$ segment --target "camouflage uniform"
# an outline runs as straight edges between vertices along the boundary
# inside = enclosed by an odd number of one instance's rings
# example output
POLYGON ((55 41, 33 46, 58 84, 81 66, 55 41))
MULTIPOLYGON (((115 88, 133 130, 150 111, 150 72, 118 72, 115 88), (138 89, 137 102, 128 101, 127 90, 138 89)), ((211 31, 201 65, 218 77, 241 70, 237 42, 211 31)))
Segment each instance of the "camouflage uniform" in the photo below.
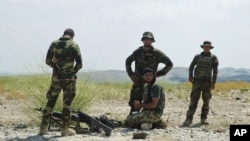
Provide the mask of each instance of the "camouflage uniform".
POLYGON ((47 93, 47 98, 48 100, 45 108, 43 112, 43 116, 41 124, 41 128, 46 127, 48 126, 49 118, 54 107, 58 97, 61 90, 63 90, 63 106, 62 113, 63 127, 61 128, 67 128, 69 127, 70 115, 70 111, 69 109, 73 100, 75 96, 76 86, 76 78, 77 80, 76 74, 82 67, 82 60, 80 50, 77 44, 68 36, 64 36, 57 40, 52 42, 47 53, 46 60, 46 64, 52 67, 53 68, 53 72, 51 80, 51 84, 49 89, 47 93))
MULTIPOLYGON (((151 91, 151 97, 154 98, 159 98, 159 101, 156 107, 156 108, 149 110, 143 110, 140 112, 135 114, 131 114, 127 116, 127 122, 129 126, 129 127, 133 127, 137 128, 140 124, 145 123, 155 123, 161 120, 161 117, 163 113, 163 111, 165 107, 165 96, 164 89, 160 86, 156 84, 152 86, 151 91)), ((150 103, 150 101, 148 95, 148 86, 147 84, 144 88, 143 97, 143 103, 150 103)))
POLYGON ((187 112, 186 117, 190 122, 191 123, 193 119, 193 116, 196 110, 197 106, 200 96, 200 95, 202 91, 203 107, 202 105, 201 120, 204 122, 207 118, 207 117, 209 110, 209 102, 212 96, 210 88, 211 85, 215 85, 217 77, 218 71, 218 61, 217 57, 209 52, 207 53, 203 52, 200 54, 196 55, 190 65, 189 70, 189 77, 193 78, 193 82, 192 89, 190 96, 190 102, 189 109, 187 112), (194 67, 195 67, 195 71, 194 72, 194 67), (193 73, 194 73, 194 77, 193 77, 193 73))
MULTIPOLYGON (((126 69, 127 73, 130 77, 134 75, 136 76, 137 80, 137 82, 134 82, 131 90, 130 95, 129 105, 131 106, 131 105, 135 100, 140 101, 142 100, 143 88, 144 84, 142 78, 142 73, 145 68, 149 68, 153 69, 156 73, 156 75, 157 77, 162 76, 169 72, 172 69, 173 65, 172 61, 162 52, 159 50, 153 47, 146 51, 143 46, 141 46, 132 53, 126 60, 126 69), (161 70, 157 71, 158 67, 158 65, 161 63, 165 64, 165 67, 161 70), (134 60, 135 62, 135 70, 133 73, 131 66, 131 65, 134 60)), ((134 111, 133 107, 130 112, 130 114, 134 111)), ((142 41, 144 37, 144 35, 143 34, 142 41)), ((146 31, 144 34, 147 33, 146 31)))

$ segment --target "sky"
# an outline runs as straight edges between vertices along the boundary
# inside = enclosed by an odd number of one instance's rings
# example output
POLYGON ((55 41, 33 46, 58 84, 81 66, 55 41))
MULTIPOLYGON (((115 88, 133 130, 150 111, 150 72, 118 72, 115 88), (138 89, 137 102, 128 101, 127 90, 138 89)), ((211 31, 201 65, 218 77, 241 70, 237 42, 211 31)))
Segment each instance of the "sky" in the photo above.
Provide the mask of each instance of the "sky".
POLYGON ((45 63, 45 59, 48 48, 52 41, 57 39, 62 36, 63 32, 66 28, 72 28, 75 32, 75 36, 74 40, 79 45, 82 55, 83 63, 83 67, 82 71, 95 70, 125 70, 125 59, 136 49, 142 45, 141 39, 143 32, 148 31, 153 33, 156 41, 153 46, 159 49, 167 55, 172 61, 175 67, 188 67, 194 56, 202 51, 200 46, 204 40, 210 40, 215 48, 210 51, 218 57, 219 61, 219 68, 232 67, 237 69, 242 68, 250 69, 249 57, 250 47, 250 1, 248 0, 59 0, 0 0, 0 16, 1 20, 0 25, 0 42, 0 74, 25 73, 38 73, 52 70, 45 63))

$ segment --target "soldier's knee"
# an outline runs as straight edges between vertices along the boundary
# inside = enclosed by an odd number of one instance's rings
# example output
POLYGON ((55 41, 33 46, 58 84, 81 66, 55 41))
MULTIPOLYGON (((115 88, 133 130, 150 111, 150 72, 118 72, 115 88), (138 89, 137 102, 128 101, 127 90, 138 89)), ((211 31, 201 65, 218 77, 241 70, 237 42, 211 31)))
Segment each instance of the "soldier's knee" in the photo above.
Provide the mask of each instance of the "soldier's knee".
POLYGON ((126 119, 126 122, 128 126, 132 128, 136 128, 138 125, 136 117, 133 115, 128 115, 126 119))
POLYGON ((67 91, 69 92, 65 92, 64 95, 64 104, 70 105, 73 100, 75 96, 75 92, 71 91, 67 91))
POLYGON ((66 99, 64 102, 64 103, 66 107, 71 105, 72 101, 70 99, 66 99))

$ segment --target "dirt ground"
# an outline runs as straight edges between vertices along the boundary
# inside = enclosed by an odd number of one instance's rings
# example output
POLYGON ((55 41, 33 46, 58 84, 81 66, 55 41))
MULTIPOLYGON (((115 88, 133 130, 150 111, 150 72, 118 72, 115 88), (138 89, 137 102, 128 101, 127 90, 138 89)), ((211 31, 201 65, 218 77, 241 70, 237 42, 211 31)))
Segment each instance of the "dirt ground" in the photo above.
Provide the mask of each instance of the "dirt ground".
MULTIPOLYGON (((238 90, 232 90, 228 92, 218 93, 212 96, 210 103, 210 109, 208 117, 210 124, 207 128, 212 129, 220 127, 225 128, 229 128, 229 124, 250 124, 250 91, 242 92, 238 90)), ((166 103, 163 118, 166 121, 168 121, 168 126, 170 127, 181 126, 185 119, 185 115, 190 101, 189 97, 189 93, 185 92, 181 92, 175 91, 177 92, 166 92, 166 103), (179 96, 173 95, 172 93, 183 93, 179 96)), ((111 113, 112 116, 119 119, 125 118, 129 111, 129 107, 127 105, 127 101, 108 100, 110 101, 101 101, 97 103, 99 104, 94 105, 91 109, 92 114, 96 114, 111 113)), ((202 104, 202 99, 200 99, 196 112, 194 116, 194 124, 200 122, 200 116, 202 104)))
MULTIPOLYGON (((195 114, 193 123, 191 127, 185 128, 181 126, 185 118, 186 111, 189 104, 189 92, 184 92, 176 90, 177 91, 166 92, 166 102, 163 119, 169 123, 167 129, 157 129, 146 131, 144 131, 150 135, 145 140, 176 140, 180 141, 189 140, 202 140, 207 137, 207 140, 213 140, 214 137, 217 140, 229 140, 229 130, 230 124, 250 124, 250 91, 245 91, 233 90, 225 92, 217 92, 217 94, 213 95, 210 104, 210 109, 208 119, 210 124, 207 126, 203 126, 199 125, 202 100, 200 99, 197 110, 195 114)), ((38 124, 29 124, 34 122, 34 117, 31 117, 27 112, 27 106, 29 106, 29 101, 19 100, 7 100, 5 97, 6 93, 0 93, 0 140, 6 140, 10 141, 15 140, 54 140, 99 140, 132 140, 133 133, 138 132, 145 132, 140 130, 134 129, 118 128, 113 131, 109 138, 99 134, 95 134, 77 135, 73 137, 60 137, 60 132, 51 132, 43 137, 38 136, 38 124)), ((107 114, 109 118, 121 120, 125 119, 129 111, 129 108, 126 100, 117 100, 113 99, 111 100, 99 101, 90 108, 88 112, 89 115, 107 114)))

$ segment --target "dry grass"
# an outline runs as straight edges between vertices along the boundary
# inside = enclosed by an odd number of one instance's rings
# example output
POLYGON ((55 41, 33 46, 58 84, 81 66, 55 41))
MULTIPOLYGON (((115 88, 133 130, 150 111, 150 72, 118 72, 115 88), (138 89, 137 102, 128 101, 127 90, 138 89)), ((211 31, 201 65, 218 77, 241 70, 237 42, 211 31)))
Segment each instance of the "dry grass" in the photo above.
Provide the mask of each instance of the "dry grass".
POLYGON ((231 82, 233 81, 229 81, 227 82, 220 82, 216 84, 216 88, 220 90, 249 90, 250 88, 250 84, 249 82, 241 81, 237 81, 231 82))
POLYGON ((221 93, 225 93, 232 90, 238 90, 242 93, 246 92, 250 90, 250 84, 249 82, 241 81, 230 81, 226 82, 218 82, 216 85, 216 89, 214 90, 214 94, 221 93))
MULTIPOLYGON (((7 99, 25 99, 32 98, 35 106, 42 106, 45 104, 46 100, 45 96, 50 84, 50 75, 34 75, 30 76, 22 76, 4 77, 0 77, 0 94, 4 94, 7 99)), ((114 99, 119 100, 128 100, 131 87, 132 87, 132 83, 92 83, 85 81, 77 80, 77 94, 75 100, 74 98, 73 107, 83 108, 86 109, 94 103, 97 99, 102 100, 114 99)), ((190 92, 192 87, 192 84, 188 82, 186 83, 162 83, 161 81, 160 85, 165 88, 164 89, 167 93, 171 93, 177 97, 181 99, 182 98, 186 98, 190 92)), ((239 90, 243 92, 250 90, 250 83, 241 81, 237 81, 233 82, 218 82, 216 85, 216 89, 211 92, 215 94, 223 92, 223 93, 231 90, 239 90)), ((62 105, 61 100, 57 100, 59 101, 57 105, 62 105)), ((58 109, 62 107, 58 106, 58 109)), ((58 98, 61 99, 61 97, 58 98)))
POLYGON ((5 91, 3 87, 1 85, 0 88, 0 96, 2 92, 3 93, 5 91))
POLYGON ((26 94, 20 91, 11 91, 10 93, 6 93, 8 94, 4 97, 9 100, 20 99, 27 99, 28 97, 26 94))
MULTIPOLYGON (((125 117, 121 115, 113 115, 114 111, 113 103, 115 104, 117 112, 124 109, 123 105, 127 105, 128 100, 131 87, 132 87, 132 83, 94 83, 85 81, 77 80, 77 87, 76 96, 72 104, 72 108, 78 108, 87 113, 91 112, 91 107, 95 105, 105 105, 107 101, 112 103, 109 108, 105 107, 98 107, 97 113, 103 113, 110 116, 114 116, 115 119, 121 119, 125 117)), ((33 76, 4 77, 0 77, 0 96, 5 98, 9 100, 19 100, 24 101, 28 103, 24 109, 28 109, 26 113, 33 112, 38 115, 36 115, 35 119, 40 119, 41 113, 36 112, 33 108, 38 107, 44 107, 46 102, 45 96, 50 84, 50 75, 35 75, 33 76)), ((235 90, 240 93, 232 95, 234 96, 233 99, 239 95, 245 95, 242 93, 249 92, 250 88, 250 83, 237 81, 237 82, 219 82, 216 84, 216 88, 212 93, 214 94, 223 93, 226 101, 227 101, 232 97, 228 98, 227 94, 230 95, 232 90, 235 90)), ((188 83, 160 83, 166 92, 166 95, 171 96, 169 97, 175 96, 174 100, 168 100, 170 101, 179 100, 181 104, 186 101, 181 100, 183 99, 187 99, 192 88, 192 84, 187 82, 188 83)), ((61 93, 54 110, 56 111, 60 111, 62 107, 62 95, 61 93)), ((238 118, 235 118, 236 121, 232 121, 231 119, 223 120, 221 124, 238 123, 238 118)), ((245 98, 239 97, 248 103, 249 99, 250 98, 246 97, 245 98)), ((185 105, 178 105, 177 108, 184 106, 185 105)), ((236 101, 235 104, 239 103, 241 101, 236 101)), ((237 108, 241 108, 241 106, 237 106, 237 108)), ((224 102, 218 102, 223 104, 224 102)), ((231 112, 231 109, 227 110, 231 112)))
POLYGON ((7 90, 3 88, 5 87, 1 86, 0 87, 0 96, 2 96, 9 100, 20 99, 27 99, 28 97, 26 94, 21 91, 17 90, 7 90))

